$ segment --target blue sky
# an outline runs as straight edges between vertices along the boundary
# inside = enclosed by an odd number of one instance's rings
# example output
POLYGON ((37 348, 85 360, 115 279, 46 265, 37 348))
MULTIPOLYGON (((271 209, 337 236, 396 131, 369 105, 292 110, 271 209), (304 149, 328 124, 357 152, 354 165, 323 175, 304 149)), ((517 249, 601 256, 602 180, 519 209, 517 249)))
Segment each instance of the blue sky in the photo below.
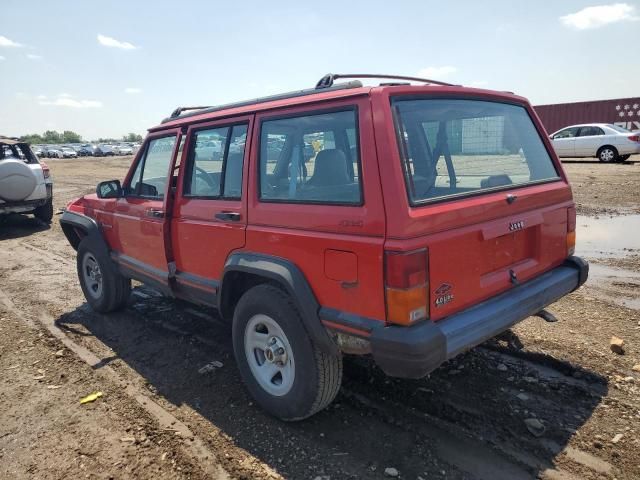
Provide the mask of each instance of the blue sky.
POLYGON ((180 105, 216 104, 313 86, 327 72, 362 72, 425 75, 455 83, 514 92, 526 96, 535 104, 639 96, 640 7, 637 2, 613 3, 579 0, 534 2, 493 0, 445 2, 439 1, 263 1, 225 2, 186 0, 176 1, 58 1, 2 0, 0 31, 0 135, 40 133, 47 129, 79 131, 86 139, 144 132, 180 105))

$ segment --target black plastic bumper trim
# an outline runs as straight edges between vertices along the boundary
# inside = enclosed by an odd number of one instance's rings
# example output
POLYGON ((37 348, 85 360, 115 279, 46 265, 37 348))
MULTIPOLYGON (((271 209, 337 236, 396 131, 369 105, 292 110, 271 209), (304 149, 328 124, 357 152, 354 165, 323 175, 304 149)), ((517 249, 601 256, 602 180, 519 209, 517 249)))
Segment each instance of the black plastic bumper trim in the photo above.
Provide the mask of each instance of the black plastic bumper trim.
POLYGON ((588 277, 588 263, 579 257, 570 257, 563 265, 541 275, 506 292, 459 313, 437 322, 426 321, 411 327, 391 326, 373 329, 370 338, 374 360, 390 376, 409 378, 420 378, 431 372, 447 360, 501 333, 517 323, 536 313, 582 285, 588 277))

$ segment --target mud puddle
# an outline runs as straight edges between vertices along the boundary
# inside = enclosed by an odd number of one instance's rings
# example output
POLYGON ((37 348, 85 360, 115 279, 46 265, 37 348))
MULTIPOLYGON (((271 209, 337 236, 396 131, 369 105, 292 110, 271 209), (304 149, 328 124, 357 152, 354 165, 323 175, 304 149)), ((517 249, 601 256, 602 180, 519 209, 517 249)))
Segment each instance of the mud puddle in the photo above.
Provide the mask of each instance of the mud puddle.
POLYGON ((590 258, 620 258, 636 252, 640 252, 640 215, 622 215, 610 217, 601 216, 597 217, 581 216, 577 217, 577 254, 590 258))
POLYGON ((627 257, 640 253, 640 215, 621 215, 611 217, 603 216, 595 217, 579 216, 577 220, 577 254, 590 260, 590 268, 588 284, 600 298, 631 309, 640 310, 640 272, 625 268, 627 257))

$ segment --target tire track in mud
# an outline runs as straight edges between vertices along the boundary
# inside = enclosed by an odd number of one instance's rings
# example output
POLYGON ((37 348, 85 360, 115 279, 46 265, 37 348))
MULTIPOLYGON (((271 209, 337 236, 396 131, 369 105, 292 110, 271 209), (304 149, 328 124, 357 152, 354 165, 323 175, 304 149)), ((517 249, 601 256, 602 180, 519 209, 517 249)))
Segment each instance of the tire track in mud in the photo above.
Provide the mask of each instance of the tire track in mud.
MULTIPOLYGON (((337 421, 356 423, 360 432, 366 435, 366 431, 386 431, 386 439, 407 436, 420 444, 409 455, 402 453, 405 472, 418 475, 428 469, 427 461, 434 461, 447 471, 448 478, 532 478, 538 474, 552 478, 555 474, 572 479, 570 474, 554 466, 553 459, 562 454, 595 472, 594 463, 605 469, 611 466, 598 464, 585 452, 571 455, 572 449, 553 444, 541 447, 526 439, 507 422, 508 428, 495 427, 505 415, 487 420, 487 411, 477 406, 486 400, 473 394, 461 400, 457 392, 444 384, 449 378, 458 376, 440 372, 433 381, 417 382, 388 379, 364 361, 348 362, 345 385, 338 398, 338 408, 333 408, 320 420, 310 421, 312 435, 328 427, 322 424, 331 415, 337 415, 337 421), (454 394, 433 395, 426 390, 439 388, 454 394)), ((173 341, 189 345, 183 352, 198 359, 208 359, 211 351, 225 354, 227 364, 233 364, 230 342, 216 341, 229 337, 229 326, 216 321, 212 312, 162 298, 149 289, 137 287, 132 304, 119 318, 116 323, 128 322, 141 337, 148 336, 154 341, 163 340, 167 347, 173 341)), ((125 353, 121 358, 124 363, 134 365, 123 369, 114 364, 113 371, 122 378, 130 378, 132 373, 150 383, 153 398, 168 413, 167 407, 175 409, 175 390, 170 390, 168 399, 146 371, 154 366, 140 366, 148 360, 125 352, 133 346, 129 342, 109 341, 108 332, 97 332, 95 326, 106 319, 82 307, 58 320, 53 328, 61 336, 83 348, 125 353), (79 325, 86 327, 89 337, 64 326, 79 325)), ((227 430, 243 437, 246 428, 231 427, 228 421, 220 427, 213 421, 220 418, 193 400, 192 411, 201 414, 196 416, 180 411, 174 412, 198 437, 210 439, 216 436, 211 429, 222 430, 222 440, 218 439, 214 445, 232 453, 225 467, 243 455, 233 451, 239 448, 253 452, 266 463, 293 474, 301 473, 286 461, 276 462, 268 449, 255 447, 249 439, 235 446, 227 430)), ((557 369, 558 365, 544 365, 536 359, 517 358, 507 352, 481 351, 479 357, 486 364, 499 361, 530 372, 543 372, 556 378, 559 385, 567 384, 583 393, 592 391, 589 382, 566 375, 567 368, 557 369)), ((317 444, 326 456, 337 454, 336 449, 351 451, 342 439, 338 442, 331 435, 312 439, 304 427, 270 422, 265 431, 289 430, 308 444, 317 444)), ((61 254, 50 252, 23 240, 19 245, 31 253, 26 266, 33 268, 42 262, 60 267, 62 263, 75 281, 75 262, 61 254)), ((363 471, 361 462, 341 470, 355 478, 381 477, 380 470, 363 471)), ((250 401, 249 408, 238 406, 227 407, 228 416, 240 415, 254 420, 260 419, 250 401)), ((237 392, 239 380, 235 371, 229 373, 228 368, 224 381, 234 384, 233 400, 245 395, 237 392)), ((372 438, 372 452, 386 448, 385 443, 372 438)), ((247 474, 241 467, 229 470, 240 475, 247 474)), ((275 440, 275 446, 287 447, 287 442, 275 440)), ((543 400, 548 392, 534 392, 543 400)), ((0 299, 10 297, 0 291, 0 299)), ((116 336, 123 333, 123 329, 116 329, 116 336)))

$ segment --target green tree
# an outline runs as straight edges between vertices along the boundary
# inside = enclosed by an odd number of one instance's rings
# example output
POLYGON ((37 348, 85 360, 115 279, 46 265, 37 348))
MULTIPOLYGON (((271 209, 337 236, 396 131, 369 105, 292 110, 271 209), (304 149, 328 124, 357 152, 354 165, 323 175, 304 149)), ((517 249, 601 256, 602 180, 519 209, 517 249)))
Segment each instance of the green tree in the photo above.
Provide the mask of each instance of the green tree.
POLYGON ((62 143, 81 143, 82 139, 82 137, 78 134, 72 131, 67 130, 63 132, 62 137, 62 143))
POLYGON ((43 137, 41 135, 37 134, 29 134, 21 137, 20 138, 21 141, 31 144, 39 144, 44 143, 43 137))
POLYGON ((61 134, 56 131, 48 130, 44 132, 43 137, 43 142, 45 143, 49 143, 54 144, 61 143, 62 139, 62 138, 61 134))
POLYGON ((129 134, 123 136, 122 140, 126 142, 141 142, 143 139, 142 135, 133 133, 127 133, 129 134))

